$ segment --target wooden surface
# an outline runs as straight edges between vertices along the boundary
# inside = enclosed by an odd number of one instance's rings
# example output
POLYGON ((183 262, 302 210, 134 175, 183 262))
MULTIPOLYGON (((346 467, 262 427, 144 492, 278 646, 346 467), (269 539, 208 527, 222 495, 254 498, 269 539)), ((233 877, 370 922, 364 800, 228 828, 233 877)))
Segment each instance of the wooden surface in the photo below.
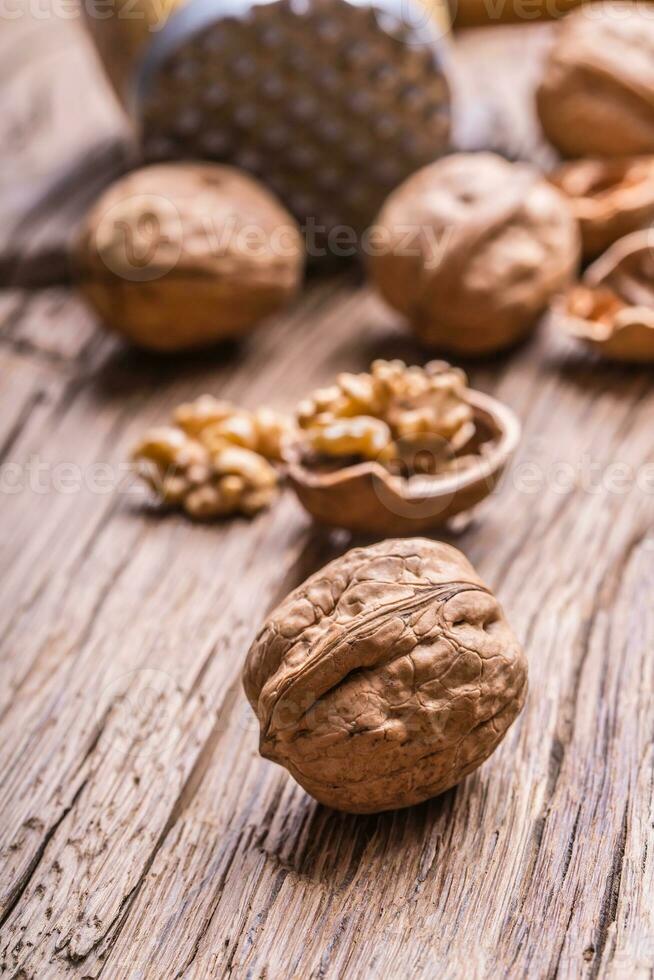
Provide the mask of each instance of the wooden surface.
MULTIPOLYGON (((243 345, 200 357, 163 360, 129 352, 99 329, 67 287, 65 245, 84 202, 127 162, 123 125, 74 23, 22 18, 0 34, 3 221, 0 228, 2 397, 0 748, 0 971, 18 978, 289 978, 650 977, 654 968, 653 698, 654 480, 652 461, 652 373, 607 367, 573 349, 548 326, 514 355, 470 369, 474 383, 510 403, 525 423, 524 443, 511 474, 454 541, 498 593, 529 655, 531 690, 526 710, 493 758, 455 790, 412 810, 361 819, 331 812, 311 801, 283 771, 257 757, 257 732, 240 687, 242 657, 267 610, 291 587, 351 543, 314 529, 289 494, 259 519, 206 528, 152 514, 123 466, 129 446, 146 425, 163 420, 178 401, 210 389, 248 404, 287 405, 340 368, 361 369, 376 355, 424 356, 352 275, 313 282, 296 308, 243 345)), ((511 154, 544 158, 529 111, 528 85, 544 40, 540 30, 461 37, 462 91, 478 83, 482 99, 463 114, 462 139, 479 142, 480 125, 511 154)))

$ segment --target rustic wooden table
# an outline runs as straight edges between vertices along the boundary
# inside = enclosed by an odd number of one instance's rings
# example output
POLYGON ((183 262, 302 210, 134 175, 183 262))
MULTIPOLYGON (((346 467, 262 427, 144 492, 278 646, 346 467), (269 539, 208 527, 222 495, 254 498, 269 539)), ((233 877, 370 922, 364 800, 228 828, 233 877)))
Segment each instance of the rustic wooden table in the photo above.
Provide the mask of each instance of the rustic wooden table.
MULTIPOLYGON (((123 466, 129 446, 146 425, 165 419, 178 401, 210 389, 251 405, 265 401, 283 407, 342 368, 362 369, 374 355, 424 356, 352 274, 312 283, 295 309, 243 345, 206 355, 163 360, 130 352, 99 329, 68 287, 65 244, 86 201, 127 165, 124 126, 74 20, 24 15, 4 24, 0 36, 2 187, 0 291, 2 555, 0 726, 0 970, 19 978, 346 977, 650 977, 654 968, 653 698, 654 662, 654 477, 652 455, 654 396, 651 373, 606 366, 572 348, 546 323, 533 341, 510 356, 470 368, 474 383, 512 405, 526 426, 521 452, 503 486, 454 540, 497 591, 530 656, 531 691, 526 710, 492 759, 454 791, 411 810, 360 819, 328 811, 310 800, 283 771, 257 757, 257 730, 239 684, 244 654, 267 609, 290 588, 350 543, 314 529, 288 493, 274 510, 254 520, 207 528, 151 514, 123 466)), ((529 90, 545 35, 524 27, 461 36, 457 55, 467 104, 462 140, 490 139, 516 155, 545 157, 529 107, 529 90)))

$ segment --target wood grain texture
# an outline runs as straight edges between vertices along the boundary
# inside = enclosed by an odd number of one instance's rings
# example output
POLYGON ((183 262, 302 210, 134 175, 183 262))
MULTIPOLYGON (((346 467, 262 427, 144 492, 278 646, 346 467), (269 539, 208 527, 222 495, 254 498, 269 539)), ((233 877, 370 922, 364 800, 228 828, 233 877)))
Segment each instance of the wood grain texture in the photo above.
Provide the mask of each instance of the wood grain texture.
MULTIPOLYGON (((654 806, 653 801, 654 489, 651 372, 612 368, 580 352, 548 325, 513 355, 470 367, 474 384, 508 402, 523 419, 525 433, 519 457, 497 491, 450 541, 462 548, 498 594, 529 655, 532 689, 525 712, 491 760, 455 790, 412 810, 361 819, 315 805, 281 770, 258 758, 256 725, 239 684, 246 649, 268 609, 292 587, 351 544, 348 536, 314 529, 288 491, 275 509, 255 519, 205 527, 153 513, 123 465, 130 445, 148 424, 166 419, 177 402, 207 390, 253 405, 265 402, 282 408, 341 368, 363 369, 374 355, 425 356, 352 274, 311 284, 296 307, 243 344, 200 356, 160 359, 130 352, 103 333, 61 280, 70 220, 53 207, 46 290, 0 292, 0 349, 4 410, 0 415, 2 597, 0 601, 0 970, 19 978, 94 978, 471 977, 650 977, 654 968, 654 806)), ((461 38, 460 65, 477 64, 496 140, 520 133, 520 155, 548 156, 536 142, 526 80, 512 93, 499 31, 492 41, 494 72, 485 36, 461 38)), ((22 145, 16 152, 25 180, 63 128, 44 114, 41 150, 22 145)), ((39 210, 29 209, 19 250, 39 255, 39 210)), ((532 43, 536 59, 545 35, 507 31, 505 53, 532 43)), ((92 155, 114 123, 95 128, 92 155)), ((68 158, 74 162, 84 126, 80 119, 68 158)), ((471 122, 467 137, 485 142, 471 122)))

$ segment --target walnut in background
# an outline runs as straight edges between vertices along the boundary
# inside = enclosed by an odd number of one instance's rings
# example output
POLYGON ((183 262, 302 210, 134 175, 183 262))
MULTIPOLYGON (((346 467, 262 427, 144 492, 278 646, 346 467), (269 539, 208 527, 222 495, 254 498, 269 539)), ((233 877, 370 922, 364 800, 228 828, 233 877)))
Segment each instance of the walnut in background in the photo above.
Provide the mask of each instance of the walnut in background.
POLYGON ((379 252, 369 260, 372 279, 383 298, 406 317, 416 334, 427 346, 461 355, 487 354, 513 345, 531 330, 551 298, 573 278, 579 259, 579 231, 566 199, 550 184, 527 165, 510 163, 491 153, 453 154, 417 172, 389 196, 378 218, 379 252))
POLYGON ((612 157, 654 153, 654 12, 647 3, 631 3, 619 2, 585 4, 564 18, 556 28, 556 35, 536 97, 539 116, 547 138, 565 157, 604 156, 612 157))
POLYGON ((232 167, 209 163, 169 163, 137 169, 106 189, 84 220, 74 254, 74 265, 82 293, 106 325, 139 346, 166 352, 201 347, 250 332, 263 319, 286 307, 300 287, 304 262, 304 244, 294 219, 265 187, 232 167))

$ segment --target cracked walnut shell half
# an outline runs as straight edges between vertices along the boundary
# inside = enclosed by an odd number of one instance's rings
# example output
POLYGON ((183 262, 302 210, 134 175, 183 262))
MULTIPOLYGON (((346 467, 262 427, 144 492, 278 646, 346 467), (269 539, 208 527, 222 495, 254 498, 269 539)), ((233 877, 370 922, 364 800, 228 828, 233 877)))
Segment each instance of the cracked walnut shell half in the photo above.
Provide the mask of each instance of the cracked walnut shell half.
POLYGON ((566 163, 549 175, 550 181, 566 195, 580 228, 583 253, 586 258, 595 258, 623 236, 649 225, 654 219, 654 156, 619 159, 586 159, 566 163))
POLYGON ((585 4, 564 18, 556 27, 556 35, 536 97, 538 112, 544 132, 552 144, 566 157, 614 157, 654 153, 654 21, 647 4, 625 2, 585 4))
POLYGON ((569 333, 609 359, 634 363, 654 363, 654 255, 652 251, 654 240, 651 231, 639 231, 627 236, 615 243, 609 250, 587 269, 582 282, 570 290, 554 307, 555 316, 569 333))
POLYGON ((377 219, 376 231, 383 243, 369 262, 371 278, 381 296, 406 319, 421 341, 430 347, 463 356, 488 354, 514 345, 531 331, 552 297, 574 278, 579 258, 579 231, 565 196, 529 166, 511 163, 491 153, 452 154, 415 173, 389 196, 377 219))
POLYGON ((353 813, 371 813, 413 805, 439 794, 458 783, 492 754, 523 707, 527 688, 527 661, 505 618, 500 605, 461 552, 445 544, 416 538, 386 541, 348 552, 309 578, 273 611, 249 650, 244 671, 244 689, 260 723, 260 754, 285 767, 304 789, 323 804, 353 813))
POLYGON ((423 367, 408 367, 401 361, 375 361, 369 373, 340 375, 332 387, 318 391, 298 407, 299 437, 286 448, 287 478, 304 507, 318 522, 352 531, 379 535, 408 534, 440 526, 458 514, 471 509, 493 490, 518 443, 521 425, 511 411, 491 397, 468 389, 465 373, 437 360, 423 367))

